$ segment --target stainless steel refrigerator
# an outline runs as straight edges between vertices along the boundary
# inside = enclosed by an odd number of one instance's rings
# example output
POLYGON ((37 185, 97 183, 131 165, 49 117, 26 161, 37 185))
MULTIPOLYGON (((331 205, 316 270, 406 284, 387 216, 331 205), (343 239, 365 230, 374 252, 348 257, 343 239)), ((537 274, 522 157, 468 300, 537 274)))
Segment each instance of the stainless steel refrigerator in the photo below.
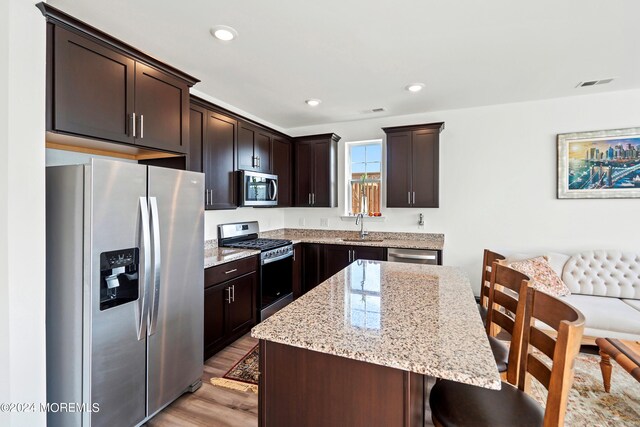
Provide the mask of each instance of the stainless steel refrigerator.
POLYGON ((186 391, 192 391, 199 387, 203 370, 204 182, 202 174, 124 162, 93 159, 88 165, 48 167, 46 176, 47 240, 46 262, 47 400, 49 404, 72 403, 76 412, 67 410, 49 411, 48 426, 135 426, 144 422, 186 391))

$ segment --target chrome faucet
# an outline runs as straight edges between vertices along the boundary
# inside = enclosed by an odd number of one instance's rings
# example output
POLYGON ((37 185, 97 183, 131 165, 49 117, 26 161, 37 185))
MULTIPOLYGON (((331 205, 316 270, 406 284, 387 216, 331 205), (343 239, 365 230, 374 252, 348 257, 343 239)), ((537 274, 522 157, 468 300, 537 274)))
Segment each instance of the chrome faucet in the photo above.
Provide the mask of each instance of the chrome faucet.
POLYGON ((360 231, 360 240, 364 240, 367 235, 369 234, 368 232, 364 230, 364 217, 363 213, 358 213, 356 216, 356 226, 359 225, 361 226, 360 231))

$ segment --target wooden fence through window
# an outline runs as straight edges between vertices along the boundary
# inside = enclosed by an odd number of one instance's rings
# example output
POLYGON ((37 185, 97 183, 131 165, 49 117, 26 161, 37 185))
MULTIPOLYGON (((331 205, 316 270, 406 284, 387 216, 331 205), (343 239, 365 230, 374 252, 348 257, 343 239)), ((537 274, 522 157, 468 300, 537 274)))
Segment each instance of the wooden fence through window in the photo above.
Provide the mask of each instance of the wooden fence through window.
POLYGON ((351 214, 356 215, 362 211, 362 193, 367 199, 367 212, 363 212, 365 215, 380 212, 381 204, 381 197, 380 182, 364 182, 359 181, 351 183, 351 193, 352 197, 351 204, 352 207, 351 214))

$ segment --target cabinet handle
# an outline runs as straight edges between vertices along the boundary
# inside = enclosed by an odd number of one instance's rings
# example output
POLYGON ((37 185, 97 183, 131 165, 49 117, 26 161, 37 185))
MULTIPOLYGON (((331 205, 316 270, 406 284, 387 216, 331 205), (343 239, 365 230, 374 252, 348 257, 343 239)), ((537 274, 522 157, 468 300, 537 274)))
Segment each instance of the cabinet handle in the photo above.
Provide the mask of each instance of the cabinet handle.
POLYGON ((235 302, 235 285, 232 285, 231 290, 232 288, 232 302, 235 302))
POLYGON ((416 193, 414 190, 413 195, 413 199, 412 204, 415 205, 416 201, 416 193))
POLYGON ((411 192, 408 192, 408 205, 411 205, 411 192))
POLYGON ((237 269, 232 269, 230 270, 225 272, 225 274, 229 274, 237 271, 237 269))
POLYGON ((133 113, 131 115, 131 135, 134 139, 136 136, 136 115, 137 114, 133 113))
POLYGON ((348 252, 349 261, 348 259, 349 263, 353 262, 352 261, 352 252, 350 249, 348 252))
POLYGON ((207 189, 205 189, 205 206, 209 206, 209 190, 207 189))
POLYGON ((312 204, 311 201, 311 194, 310 192, 308 196, 309 200, 308 204, 311 205, 312 204))
POLYGON ((258 155, 257 160, 257 167, 260 168, 261 166, 261 159, 258 155))
POLYGON ((227 297, 226 302, 230 304, 231 302, 231 287, 229 287, 226 289, 227 293, 227 297))
POLYGON ((143 139, 144 137, 144 117, 141 113, 140 118, 140 139, 143 139))
POLYGON ((312 204, 315 205, 315 193, 312 193, 312 204))
POLYGON ((351 252, 353 253, 352 258, 352 262, 356 261, 356 251, 354 250, 351 252))

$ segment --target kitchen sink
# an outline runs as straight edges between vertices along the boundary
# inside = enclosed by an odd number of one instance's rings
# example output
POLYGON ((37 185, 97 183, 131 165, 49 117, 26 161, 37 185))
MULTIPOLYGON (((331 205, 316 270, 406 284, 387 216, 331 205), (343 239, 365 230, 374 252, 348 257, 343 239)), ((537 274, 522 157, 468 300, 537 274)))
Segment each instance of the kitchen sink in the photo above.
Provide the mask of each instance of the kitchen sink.
POLYGON ((355 238, 351 238, 349 239, 341 239, 342 241, 347 242, 382 242, 385 240, 383 239, 371 239, 367 238, 363 239, 355 238))

